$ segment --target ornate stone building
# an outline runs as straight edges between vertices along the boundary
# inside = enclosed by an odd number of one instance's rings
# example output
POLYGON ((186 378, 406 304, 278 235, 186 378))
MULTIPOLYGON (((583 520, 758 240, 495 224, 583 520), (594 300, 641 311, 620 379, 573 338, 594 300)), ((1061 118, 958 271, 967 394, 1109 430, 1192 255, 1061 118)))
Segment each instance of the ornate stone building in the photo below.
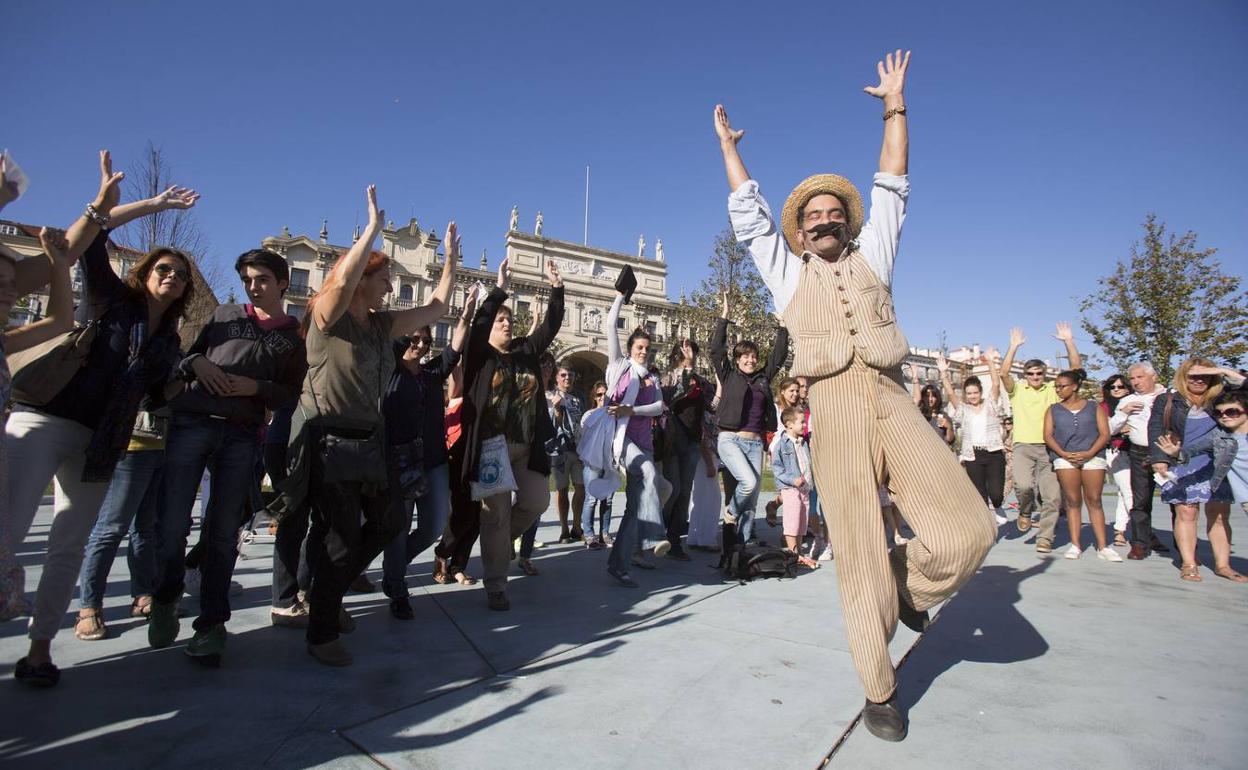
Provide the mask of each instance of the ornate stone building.
MULTIPOLYGON (((565 283, 566 318, 555 346, 556 357, 575 371, 583 389, 603 377, 606 361, 606 317, 615 295, 613 285, 622 267, 631 265, 638 278, 638 288, 620 316, 619 331, 644 326, 652 335, 656 348, 669 344, 677 329, 676 306, 667 299, 667 263, 518 231, 514 215, 503 242, 503 255, 511 261, 510 304, 521 322, 544 312, 550 289, 543 274, 546 259, 556 262, 565 283)), ((392 258, 392 292, 388 297, 391 308, 406 308, 427 302, 440 277, 442 267, 441 241, 435 231, 422 229, 415 218, 399 228, 392 220, 384 226, 379 249, 392 258)), ((317 238, 293 234, 285 227, 280 235, 263 238, 262 246, 285 256, 291 268, 291 286, 286 296, 288 313, 302 316, 308 298, 319 290, 327 273, 349 246, 331 244, 325 222, 317 238)), ((495 282, 499 259, 489 260, 484 250, 478 259, 464 259, 456 271, 456 283, 448 313, 433 327, 436 348, 447 343, 467 292, 476 281, 490 288, 495 282)))

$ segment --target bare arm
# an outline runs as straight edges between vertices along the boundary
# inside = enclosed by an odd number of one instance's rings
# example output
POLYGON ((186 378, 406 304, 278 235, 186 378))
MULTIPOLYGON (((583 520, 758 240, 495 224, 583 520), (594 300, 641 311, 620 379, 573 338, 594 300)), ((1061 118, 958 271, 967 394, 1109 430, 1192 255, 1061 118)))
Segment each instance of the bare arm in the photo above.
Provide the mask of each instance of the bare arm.
POLYGON ((321 290, 313 311, 313 320, 322 332, 332 326, 347 312, 356 288, 360 282, 375 240, 381 229, 384 213, 377 208, 375 185, 369 185, 366 192, 369 220, 362 237, 358 239, 341 259, 342 269, 331 273, 330 280, 321 290))
POLYGON ((464 343, 467 337, 471 319, 475 310, 479 293, 478 286, 474 285, 470 290, 466 298, 464 307, 452 336, 450 347, 458 353, 462 353, 464 349, 464 343))
POLYGON ((986 352, 982 359, 988 367, 992 383, 991 392, 991 403, 995 411, 995 409, 999 401, 1002 390, 1001 373, 997 365, 997 361, 998 351, 994 348, 989 348, 986 352))
POLYGON ((1013 327, 1010 332, 1010 343, 1001 365, 1001 384, 1006 393, 1013 393, 1015 382, 1011 375, 1012 367, 1018 350, 1025 343, 1026 339, 1021 328, 1013 327))
POLYGON ((905 110, 904 85, 911 52, 897 49, 895 53, 887 54, 885 60, 876 64, 881 83, 877 86, 864 88, 865 92, 882 100, 885 110, 884 135, 879 164, 879 170, 884 173, 901 176, 907 174, 908 164, 908 128, 905 113, 898 110, 905 110))
POLYGON ((1107 413, 1104 409, 1097 408, 1096 412, 1097 418, 1098 438, 1091 447, 1085 454, 1087 458, 1091 458, 1101 452, 1109 442, 1111 434, 1109 428, 1107 413))
POLYGON ((1045 410, 1043 429, 1043 436, 1044 442, 1049 449, 1053 451, 1061 458, 1068 459, 1069 455, 1056 441, 1054 437, 1054 430, 1051 407, 1045 410))
POLYGON ((1078 369, 1082 368, 1082 359, 1075 345, 1071 325, 1067 322, 1059 322, 1056 327, 1055 338, 1063 342, 1066 349, 1071 369, 1078 369))
POLYGON ((744 130, 736 130, 732 128, 723 105, 716 105, 714 112, 714 125, 719 141, 724 164, 730 189, 735 191, 750 178, 742 160, 737 146, 744 134, 744 130))
POLYGON ((942 386, 951 407, 957 409, 960 403, 960 400, 955 389, 952 384, 948 369, 948 362, 942 354, 937 354, 936 361, 942 386))
POLYGON ((188 209, 194 206, 200 196, 196 191, 184 187, 171 186, 162 193, 152 198, 116 206, 111 213, 111 228, 116 229, 136 219, 170 209, 188 209))
POLYGON ((453 286, 455 266, 458 260, 461 241, 456 224, 453 220, 448 225, 446 232, 446 243, 444 263, 439 282, 428 304, 391 313, 394 321, 393 334, 396 337, 407 335, 426 325, 436 322, 446 311, 453 286))
POLYGON ((921 400, 922 386, 919 379, 917 366, 911 364, 911 370, 912 392, 914 402, 916 406, 921 406, 921 400))
POLYGON ((12 353, 38 345, 70 330, 73 325, 73 297, 70 279, 70 271, 75 260, 69 256, 68 243, 64 232, 44 227, 40 232, 39 238, 47 258, 51 281, 50 295, 46 317, 39 321, 16 328, 3 334, 5 351, 12 353))

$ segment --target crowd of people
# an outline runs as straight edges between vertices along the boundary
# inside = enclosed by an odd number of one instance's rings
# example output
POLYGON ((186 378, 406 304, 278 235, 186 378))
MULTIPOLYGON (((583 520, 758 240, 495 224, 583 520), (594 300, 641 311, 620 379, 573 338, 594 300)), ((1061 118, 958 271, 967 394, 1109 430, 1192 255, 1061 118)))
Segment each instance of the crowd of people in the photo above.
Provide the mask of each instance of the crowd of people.
POLYGON ((449 307, 461 241, 454 221, 447 226, 441 277, 428 304, 401 310, 388 307, 392 260, 373 248, 384 219, 373 186, 366 191, 368 225, 328 274, 301 321, 283 311, 290 270, 281 255, 258 248, 241 254, 234 265, 248 302, 220 305, 193 340, 179 336, 194 291, 192 258, 174 248, 155 247, 119 277, 108 262, 109 231, 137 218, 197 204, 194 190, 174 187, 149 200, 122 204, 109 153, 101 153, 99 191, 68 230, 39 233, 45 256, 20 260, 0 253, 0 309, 5 315, 18 297, 50 285, 47 318, 3 333, 0 397, 12 404, 0 449, 0 618, 30 615, 28 653, 15 664, 16 679, 40 687, 59 682, 50 647, 79 588, 75 637, 88 642, 109 634, 102 610, 116 553, 127 534, 132 616, 146 618, 149 646, 167 648, 181 637, 182 596, 192 582, 198 603, 185 653, 216 666, 225 653, 240 529, 261 510, 275 519, 270 619, 275 626, 303 629, 310 655, 330 667, 353 662, 340 636, 355 629, 342 599, 382 555, 382 587, 395 620, 413 619, 407 580, 411 563, 432 547, 434 582, 474 585, 468 558, 478 544, 487 607, 506 612, 511 565, 533 577, 538 519, 554 504, 562 542, 605 551, 608 582, 637 588, 634 570, 653 570, 662 559, 690 560, 690 550, 727 551, 771 540, 755 518, 769 466, 776 494, 762 506, 782 548, 808 571, 835 559, 854 657, 867 692, 868 727, 892 741, 905 735, 892 703, 895 683, 886 645, 898 621, 922 631, 929 608, 969 579, 1007 521, 1008 483, 1017 497, 1016 529, 1035 532, 1035 551, 1053 552, 1061 510, 1067 519, 1067 560, 1083 555, 1085 506, 1097 557, 1113 563, 1168 550, 1151 528, 1154 488, 1172 508, 1181 579, 1200 582, 1195 527, 1203 505, 1216 576, 1248 583, 1230 564, 1229 503, 1248 500, 1248 403, 1244 374, 1196 357, 1183 362, 1170 389, 1146 361, 1104 380, 1100 402, 1091 397, 1069 323, 1056 327, 1071 365, 1050 381, 1044 360, 1026 360, 1020 382, 1011 373, 1026 336, 1014 328, 1004 357, 990 347, 979 360, 988 374, 952 383, 950 361, 938 357, 939 383, 901 379, 908 346, 896 326, 889 286, 909 188, 901 85, 909 56, 880 64, 886 135, 868 221, 857 189, 834 174, 809 178, 787 200, 779 227, 736 151, 742 136, 719 106, 714 118, 730 186, 729 210, 736 235, 750 250, 779 310, 769 349, 734 334, 729 291, 708 346, 710 378, 699 372, 699 341, 683 337, 662 352, 645 329, 616 332, 630 289, 619 284, 608 318, 606 377, 585 387, 550 351, 564 321, 565 287, 554 261, 545 264, 549 303, 526 331, 514 329, 506 259, 493 286, 471 288, 448 346, 434 354, 430 327, 449 307), (27 604, 23 572, 16 558, 49 483, 54 484, 54 514, 33 603, 27 604), (1106 474, 1113 474, 1119 500, 1110 532, 1101 503, 1106 474), (69 275, 80 263, 84 292, 75 311, 69 275), (201 497, 198 544, 187 553, 196 498, 201 497), (797 344, 788 378, 790 328, 797 344), (624 509, 611 505, 622 484, 624 509))

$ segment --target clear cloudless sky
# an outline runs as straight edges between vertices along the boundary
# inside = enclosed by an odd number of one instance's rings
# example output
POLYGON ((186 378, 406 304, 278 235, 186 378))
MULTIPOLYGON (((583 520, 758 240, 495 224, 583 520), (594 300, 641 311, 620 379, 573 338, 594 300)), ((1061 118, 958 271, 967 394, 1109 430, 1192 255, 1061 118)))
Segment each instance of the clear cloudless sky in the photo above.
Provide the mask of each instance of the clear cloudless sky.
POLYGON ((1217 249, 1227 272, 1248 273, 1248 4, 1241 0, 988 2, 715 2, 547 3, 306 2, 107 3, 7 0, 0 11, 1 139, 32 179, 27 195, 4 211, 3 217, 38 224, 70 222, 97 188, 96 149, 110 148, 121 170, 134 163, 149 139, 164 149, 179 182, 203 192, 196 212, 221 265, 283 227, 314 236, 327 216, 332 243, 348 243, 371 181, 389 218, 443 231, 450 217, 459 221, 470 265, 485 248, 497 266, 510 207, 518 204, 524 231, 541 209, 547 236, 577 242, 582 238, 585 165, 591 165, 590 244, 634 254, 638 235, 665 241, 671 298, 701 281, 714 235, 725 227, 727 188, 710 117, 718 101, 747 133, 741 147, 748 167, 777 212, 794 184, 813 172, 842 172, 865 190, 878 163, 881 104, 860 89, 877 82, 874 63, 895 47, 914 49, 905 98, 910 108, 912 197, 894 282, 900 320, 912 345, 935 346, 944 330, 949 344, 1006 344, 1008 327, 1021 324, 1030 340, 1023 354, 1052 358, 1054 322, 1077 318, 1074 302, 1127 255, 1147 213, 1217 249))

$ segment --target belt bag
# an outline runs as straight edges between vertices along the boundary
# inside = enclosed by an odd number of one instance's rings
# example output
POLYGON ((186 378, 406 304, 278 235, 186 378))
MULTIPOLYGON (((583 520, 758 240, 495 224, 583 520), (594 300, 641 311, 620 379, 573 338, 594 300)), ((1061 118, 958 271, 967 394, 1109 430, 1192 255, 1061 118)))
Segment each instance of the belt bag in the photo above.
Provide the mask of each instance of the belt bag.
POLYGON ((92 321, 34 347, 8 355, 8 360, 12 373, 12 391, 14 400, 36 406, 46 405, 62 390, 85 364, 99 325, 99 321, 92 321))
POLYGON ((505 436, 501 434, 482 441, 478 464, 477 479, 471 483, 471 498, 479 501, 491 496, 514 491, 518 488, 513 474, 505 436))
POLYGON ((380 436, 376 433, 366 438, 350 438, 327 432, 321 436, 319 451, 322 467, 322 480, 329 483, 359 482, 366 483, 383 483, 387 481, 386 460, 380 436))

